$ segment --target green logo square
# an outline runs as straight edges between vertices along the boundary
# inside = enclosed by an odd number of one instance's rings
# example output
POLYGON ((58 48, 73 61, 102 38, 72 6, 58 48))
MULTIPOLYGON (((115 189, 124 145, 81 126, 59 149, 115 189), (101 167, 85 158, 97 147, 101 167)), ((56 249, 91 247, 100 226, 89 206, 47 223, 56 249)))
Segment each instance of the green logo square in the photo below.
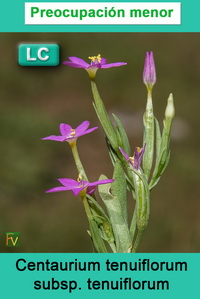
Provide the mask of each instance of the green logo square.
POLYGON ((19 247, 20 245, 20 233, 18 232, 7 232, 6 235, 6 247, 19 247))
POLYGON ((58 66, 60 61, 60 49, 59 45, 55 44, 20 44, 18 47, 18 62, 20 66, 58 66))

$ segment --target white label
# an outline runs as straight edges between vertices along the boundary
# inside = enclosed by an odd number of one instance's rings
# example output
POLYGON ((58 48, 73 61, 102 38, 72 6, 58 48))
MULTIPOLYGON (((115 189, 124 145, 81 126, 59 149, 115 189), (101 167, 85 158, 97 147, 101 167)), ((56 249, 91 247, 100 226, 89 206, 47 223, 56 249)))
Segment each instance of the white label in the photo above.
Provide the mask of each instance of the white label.
POLYGON ((106 2, 43 2, 25 2, 25 24, 28 25, 181 25, 181 2, 134 2, 132 3, 106 2))

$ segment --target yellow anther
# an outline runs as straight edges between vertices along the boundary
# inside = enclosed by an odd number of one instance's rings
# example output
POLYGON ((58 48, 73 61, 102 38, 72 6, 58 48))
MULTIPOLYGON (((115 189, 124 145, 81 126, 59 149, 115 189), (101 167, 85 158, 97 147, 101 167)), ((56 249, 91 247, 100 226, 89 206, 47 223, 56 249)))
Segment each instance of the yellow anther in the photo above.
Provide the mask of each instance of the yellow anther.
POLYGON ((77 182, 81 182, 82 180, 82 174, 80 172, 77 179, 77 182))
POLYGON ((70 136, 73 137, 74 137, 76 133, 74 129, 71 129, 70 132, 70 136))
POLYGON ((97 58, 98 62, 100 63, 102 58, 101 57, 100 53, 99 55, 98 53, 97 58))
POLYGON ((129 157, 129 159, 133 164, 134 162, 134 157, 129 157))
POLYGON ((87 58, 89 59, 93 62, 97 62, 100 63, 102 58, 101 59, 101 55, 99 54, 96 56, 91 56, 87 58))
POLYGON ((137 147, 137 152, 140 152, 141 148, 139 147, 137 147))

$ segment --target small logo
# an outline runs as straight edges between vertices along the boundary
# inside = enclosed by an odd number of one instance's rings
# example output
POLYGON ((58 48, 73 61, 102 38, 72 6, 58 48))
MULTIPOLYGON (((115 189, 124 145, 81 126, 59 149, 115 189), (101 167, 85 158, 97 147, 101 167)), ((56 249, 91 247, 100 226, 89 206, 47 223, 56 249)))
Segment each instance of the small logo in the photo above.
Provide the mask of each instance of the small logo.
POLYGON ((7 232, 6 235, 6 247, 19 247, 20 245, 20 239, 19 241, 20 233, 18 232, 7 232))
POLYGON ((18 62, 20 66, 58 66, 60 61, 60 49, 59 45, 55 44, 23 44, 23 43, 18 46, 18 62))

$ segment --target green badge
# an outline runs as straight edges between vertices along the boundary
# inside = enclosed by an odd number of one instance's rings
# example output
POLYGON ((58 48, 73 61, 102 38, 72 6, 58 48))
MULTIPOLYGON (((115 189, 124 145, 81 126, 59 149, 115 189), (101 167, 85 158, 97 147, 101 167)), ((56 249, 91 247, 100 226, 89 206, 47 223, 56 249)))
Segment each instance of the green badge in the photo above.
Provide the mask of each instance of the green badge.
POLYGON ((24 66, 57 66, 59 63, 59 51, 59 45, 55 44, 20 44, 18 48, 18 61, 19 65, 24 66))

